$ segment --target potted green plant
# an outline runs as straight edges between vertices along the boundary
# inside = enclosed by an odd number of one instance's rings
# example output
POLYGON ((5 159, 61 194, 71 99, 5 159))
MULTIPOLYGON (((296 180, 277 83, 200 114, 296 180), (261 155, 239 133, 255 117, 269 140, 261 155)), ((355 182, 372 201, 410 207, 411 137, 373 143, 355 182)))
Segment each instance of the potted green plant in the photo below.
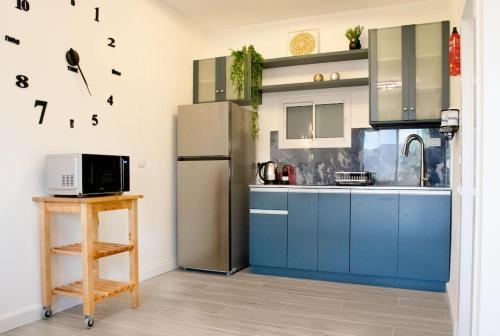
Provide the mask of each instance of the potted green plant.
POLYGON ((352 50, 357 49, 361 49, 361 43, 359 39, 365 27, 358 25, 352 28, 348 28, 345 33, 345 35, 350 42, 349 45, 349 49, 352 50))
POLYGON ((231 78, 235 92, 240 100, 245 84, 248 80, 248 68, 249 62, 251 67, 251 90, 250 88, 252 111, 252 121, 251 130, 252 136, 256 139, 258 138, 259 128, 259 116, 260 92, 262 85, 262 64, 264 60, 261 54, 256 51, 253 45, 245 46, 240 50, 231 50, 231 55, 233 59, 231 66, 231 78))

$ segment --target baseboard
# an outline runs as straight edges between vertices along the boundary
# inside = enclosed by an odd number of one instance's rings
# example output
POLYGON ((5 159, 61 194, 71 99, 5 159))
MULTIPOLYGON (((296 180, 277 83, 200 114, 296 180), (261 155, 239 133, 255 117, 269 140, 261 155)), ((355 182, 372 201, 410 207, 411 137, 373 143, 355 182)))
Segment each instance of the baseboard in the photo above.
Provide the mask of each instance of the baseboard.
MULTIPOLYGON (((39 304, 35 304, 6 314, 0 317, 0 333, 2 333, 39 320, 41 319, 42 306, 39 304)), ((168 272, 177 268, 177 261, 173 259, 173 261, 162 263, 144 268, 140 270, 140 282, 168 272)), ((82 303, 79 299, 69 298, 61 298, 54 302, 53 311, 55 313, 71 308, 82 303)), ((128 279, 128 274, 114 278, 117 280, 124 280, 128 279)))

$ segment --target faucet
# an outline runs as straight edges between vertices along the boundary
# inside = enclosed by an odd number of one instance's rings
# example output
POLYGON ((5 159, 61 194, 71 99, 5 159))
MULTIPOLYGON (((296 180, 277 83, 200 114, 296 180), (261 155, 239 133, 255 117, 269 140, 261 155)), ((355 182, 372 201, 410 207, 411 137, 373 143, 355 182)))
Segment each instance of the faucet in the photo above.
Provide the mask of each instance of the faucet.
POLYGON ((425 165, 424 144, 424 140, 419 135, 415 134, 410 134, 406 139, 403 146, 402 153, 404 156, 408 156, 410 144, 415 140, 419 142, 421 146, 421 157, 420 178, 420 186, 423 187, 425 186, 429 179, 425 174, 425 165))

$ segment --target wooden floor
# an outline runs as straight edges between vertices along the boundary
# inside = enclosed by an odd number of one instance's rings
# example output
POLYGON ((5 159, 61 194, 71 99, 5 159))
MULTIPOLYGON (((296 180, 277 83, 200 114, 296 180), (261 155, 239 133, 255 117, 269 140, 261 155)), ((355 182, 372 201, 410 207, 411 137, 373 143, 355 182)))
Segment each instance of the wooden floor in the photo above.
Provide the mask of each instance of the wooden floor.
POLYGON ((96 325, 92 330, 84 330, 81 305, 56 315, 51 320, 36 322, 7 333, 1 336, 35 336, 108 335, 112 336, 153 335, 189 336, 222 335, 343 336, 434 336, 453 335, 446 294, 395 289, 255 275, 245 270, 230 277, 204 273, 177 270, 142 283, 141 291, 142 307, 138 310, 130 309, 127 294, 97 304, 96 325))

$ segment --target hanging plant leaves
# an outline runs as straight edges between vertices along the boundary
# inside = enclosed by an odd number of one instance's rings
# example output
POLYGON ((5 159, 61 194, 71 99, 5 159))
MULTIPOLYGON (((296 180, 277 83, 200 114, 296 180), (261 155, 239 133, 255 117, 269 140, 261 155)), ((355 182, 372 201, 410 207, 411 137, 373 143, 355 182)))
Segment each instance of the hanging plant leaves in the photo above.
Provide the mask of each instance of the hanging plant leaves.
POLYGON ((241 100, 245 87, 245 85, 248 81, 248 67, 250 63, 251 71, 250 96, 252 108, 252 117, 251 134, 256 139, 258 138, 259 130, 259 115, 260 93, 262 85, 262 64, 264 60, 261 54, 256 51, 253 45, 243 46, 241 50, 232 50, 231 53, 233 60, 231 67, 231 78, 237 98, 241 100))

